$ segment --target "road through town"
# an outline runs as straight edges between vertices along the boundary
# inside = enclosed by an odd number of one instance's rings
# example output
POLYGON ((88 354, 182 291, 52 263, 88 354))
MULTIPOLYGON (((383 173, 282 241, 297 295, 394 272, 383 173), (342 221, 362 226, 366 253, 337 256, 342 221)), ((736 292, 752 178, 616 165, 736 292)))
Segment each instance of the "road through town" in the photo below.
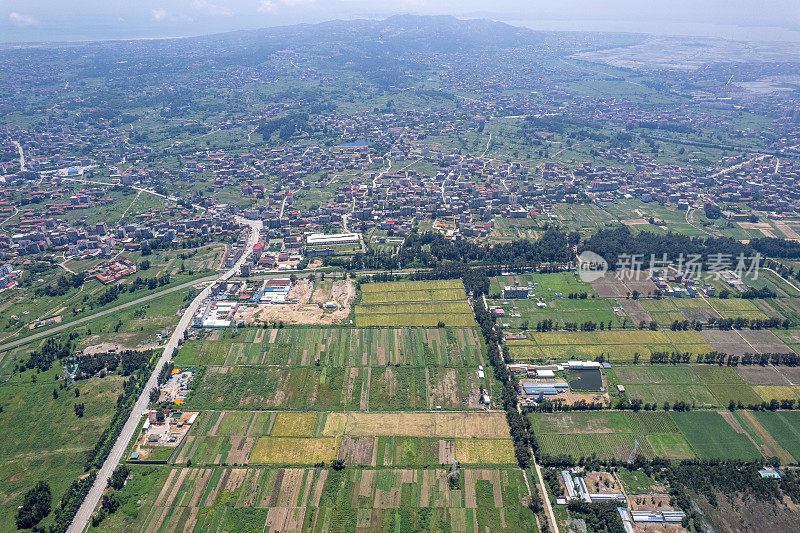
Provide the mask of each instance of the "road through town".
MULTIPOLYGON (((136 429, 139 421, 147 410, 150 397, 150 391, 157 386, 158 377, 163 367, 171 358, 174 351, 203 300, 209 297, 213 286, 209 285, 191 302, 184 312, 176 328, 165 346, 162 354, 155 366, 152 373, 135 404, 128 419, 108 456, 99 471, 91 488, 68 529, 68 533, 81 533, 86 529, 93 512, 100 500, 108 479, 121 460, 126 448, 136 429)), ((252 252, 253 246, 258 242, 262 225, 261 221, 236 218, 240 223, 250 226, 250 234, 245 251, 233 267, 218 278, 225 281, 236 274, 252 252)))

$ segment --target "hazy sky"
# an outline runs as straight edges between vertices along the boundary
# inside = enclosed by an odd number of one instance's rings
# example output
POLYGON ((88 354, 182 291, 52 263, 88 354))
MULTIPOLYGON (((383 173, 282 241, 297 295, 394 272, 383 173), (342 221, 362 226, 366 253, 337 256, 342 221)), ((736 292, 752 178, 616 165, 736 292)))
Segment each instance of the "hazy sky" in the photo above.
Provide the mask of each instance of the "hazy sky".
MULTIPOLYGON (((712 26, 777 26, 796 31, 800 30, 800 0, 490 0, 116 0, 0 0, 0 41, 27 41, 179 36, 306 22, 318 22, 331 19, 378 18, 400 13, 427 14, 450 14, 462 17, 483 17, 509 21, 528 21, 529 25, 546 29, 552 21, 554 29, 598 29, 669 33, 670 28, 677 28, 676 32, 706 34, 712 26)), ((766 35, 774 39, 776 34, 754 31, 754 37, 766 35)))

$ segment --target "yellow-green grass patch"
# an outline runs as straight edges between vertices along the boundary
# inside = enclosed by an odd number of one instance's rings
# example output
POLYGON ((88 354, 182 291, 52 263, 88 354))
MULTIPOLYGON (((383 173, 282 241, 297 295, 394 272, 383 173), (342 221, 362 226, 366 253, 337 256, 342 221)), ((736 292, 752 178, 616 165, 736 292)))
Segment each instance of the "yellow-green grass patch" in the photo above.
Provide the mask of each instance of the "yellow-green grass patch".
POLYGON ((764 401, 768 402, 774 399, 779 401, 784 400, 800 400, 800 387, 796 386, 784 386, 762 385, 752 387, 755 391, 764 401))
POLYGON ((511 439, 455 439, 455 457, 458 462, 466 464, 515 464, 516 460, 513 445, 511 439))
POLYGON ((551 345, 582 345, 589 344, 610 345, 659 344, 670 344, 669 338, 662 331, 622 330, 615 331, 573 332, 561 332, 531 333, 532 337, 540 346, 551 345))
POLYGON ((333 461, 337 456, 339 439, 334 437, 309 438, 289 437, 278 437, 271 436, 258 438, 250 455, 250 464, 313 464, 333 461))
POLYGON ((281 412, 277 414, 270 436, 276 436, 299 437, 309 437, 313 436, 318 417, 317 413, 310 412, 306 413, 292 412, 281 412))
POLYGON ((384 413, 362 412, 332 412, 327 415, 322 435, 329 436, 340 436, 346 434, 352 436, 407 436, 449 438, 481 438, 485 439, 510 438, 508 426, 504 412, 498 412, 388 412, 384 413))

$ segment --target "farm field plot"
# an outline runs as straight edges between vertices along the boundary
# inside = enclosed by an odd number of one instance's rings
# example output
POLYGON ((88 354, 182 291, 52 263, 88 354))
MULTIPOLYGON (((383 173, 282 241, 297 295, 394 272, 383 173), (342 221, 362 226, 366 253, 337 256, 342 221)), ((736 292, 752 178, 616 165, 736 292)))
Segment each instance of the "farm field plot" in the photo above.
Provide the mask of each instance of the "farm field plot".
POLYGON ((492 398, 497 385, 492 376, 479 380, 476 369, 465 367, 412 367, 404 366, 364 367, 303 367, 237 366, 233 367, 208 367, 183 406, 203 410, 236 409, 276 409, 321 411, 332 410, 352 410, 368 406, 370 410, 410 410, 433 409, 437 406, 447 410, 462 410, 480 407, 480 387, 486 389, 492 398))
POLYGON ((380 304, 404 302, 458 301, 465 300, 464 286, 451 288, 428 288, 412 290, 403 289, 395 291, 362 292, 361 304, 380 304))
POLYGON ((735 298, 722 299, 718 298, 667 298, 663 299, 642 299, 642 304, 645 309, 657 323, 663 327, 667 326, 676 320, 699 320, 704 321, 711 317, 759 319, 767 318, 765 314, 750 300, 735 298))
POLYGON ((458 462, 466 464, 515 464, 516 460, 512 441, 509 439, 457 439, 455 442, 455 457, 458 462))
POLYGON ((387 436, 391 435, 448 438, 506 439, 511 438, 504 412, 447 413, 441 412, 403 412, 381 413, 351 412, 338 413, 328 413, 323 431, 324 436, 340 436, 346 434, 352 436, 387 436))
POLYGON ((680 431, 698 458, 705 459, 757 460, 762 457, 743 429, 728 412, 725 416, 715 411, 695 411, 686 413, 671 413, 680 431))
POLYGON ((355 310, 355 322, 358 327, 394 327, 398 326, 413 327, 436 327, 440 321, 446 326, 457 327, 470 327, 475 325, 474 317, 471 309, 466 301, 459 302, 435 302, 386 304, 358 305, 355 310))
POLYGON ((642 295, 648 295, 653 293, 656 289, 655 284, 650 280, 645 272, 641 272, 634 276, 620 275, 616 272, 606 272, 603 276, 598 279, 591 282, 591 284, 599 296, 615 298, 620 297, 625 297, 635 291, 642 295))
POLYGON ((463 368, 429 367, 430 368, 396 367, 387 366, 372 369, 369 390, 369 405, 371 410, 409 410, 432 409, 439 406, 443 409, 457 410, 480 407, 480 387, 487 389, 491 397, 497 385, 490 380, 479 380, 475 371, 463 368))
POLYGON ((780 337, 770 330, 751 330, 747 329, 737 330, 716 330, 706 329, 701 332, 702 335, 717 352, 739 355, 766 353, 791 353, 792 351, 783 341, 780 337))
POLYGON ((476 523, 480 531, 500 531, 504 526, 510 531, 535 531, 535 519, 527 504, 528 494, 524 473, 517 468, 464 468, 457 486, 451 489, 447 480, 447 468, 344 469, 251 467, 245 468, 169 468, 134 467, 130 482, 117 493, 124 507, 101 523, 98 531, 167 531, 180 530, 241 532, 256 531, 276 532, 281 531, 474 531, 476 523))
POLYGON ((476 328, 364 328, 289 328, 268 330, 264 334, 261 342, 245 342, 232 344, 224 364, 229 365, 245 364, 252 365, 310 366, 317 364, 339 366, 384 366, 388 364, 423 366, 429 365, 476 366, 483 363, 482 342, 476 328))
POLYGON ((745 405, 760 403, 761 399, 751 386, 747 385, 738 374, 735 368, 731 367, 723 367, 708 365, 695 365, 691 367, 712 393, 720 406, 727 406, 731 401, 740 402, 745 405))
POLYGON ((787 298, 759 299, 754 301, 759 310, 763 311, 767 316, 791 320, 790 323, 796 324, 800 323, 800 298, 796 297, 791 297, 787 298))
POLYGON ((312 412, 308 413, 284 412, 277 414, 271 430, 270 435, 275 436, 308 437, 312 437, 318 424, 318 420, 321 415, 312 412))
POLYGON ((526 322, 529 328, 535 327, 538 321, 549 319, 560 324, 571 322, 579 324, 590 321, 620 328, 624 319, 616 314, 612 307, 612 302, 607 299, 596 298, 579 299, 559 298, 554 300, 545 300, 547 307, 541 308, 537 306, 537 301, 533 299, 516 299, 506 300, 500 299, 488 301, 490 308, 505 310, 504 316, 499 317, 499 321, 513 328, 521 328, 526 322))
POLYGON ((254 445, 249 459, 250 463, 263 464, 313 464, 333 461, 337 456, 338 438, 309 438, 268 436, 259 438, 254 445))
POLYGON ((571 332, 562 331, 554 332, 528 332, 528 339, 509 339, 506 343, 509 347, 513 357, 521 360, 526 359, 543 360, 595 359, 601 355, 609 362, 621 363, 634 361, 636 353, 640 356, 640 361, 648 361, 653 352, 671 352, 676 351, 700 354, 711 352, 713 348, 696 332, 682 332, 678 335, 669 336, 675 332, 640 330, 615 330, 613 331, 571 332))
POLYGON ((791 328, 787 330, 775 330, 775 333, 780 339, 783 342, 791 349, 796 353, 800 354, 800 328, 791 328))
MULTIPOLYGON (((416 291, 428 291, 449 290, 458 289, 464 292, 464 287, 463 282, 459 279, 451 279, 449 280, 406 281, 399 281, 368 283, 364 283, 360 287, 362 294, 397 293, 402 293, 416 291)), ((396 299, 391 301, 406 301, 401 296, 396 299)), ((463 293, 460 299, 464 299, 463 293)))
POLYGON ((555 456, 565 454, 578 458, 595 455, 599 458, 626 460, 638 441, 638 453, 646 457, 651 458, 657 455, 669 458, 690 458, 694 456, 688 444, 678 432, 678 428, 667 412, 648 412, 604 411, 602 412, 534 413, 530 415, 533 429, 539 443, 543 455, 555 456))
POLYGON ((800 385, 800 368, 796 367, 765 365, 767 366, 755 365, 739 365, 736 370, 746 383, 753 385, 771 385, 775 386, 786 385, 800 385))
POLYGON ((436 280, 434 281, 408 281, 377 283, 369 283, 361 285, 362 301, 355 309, 355 322, 357 327, 373 327, 377 326, 396 327, 400 326, 411 327, 435 327, 441 322, 450 327, 469 327, 475 325, 472 310, 467 302, 462 280, 436 280))
POLYGON ((755 386, 752 386, 757 395, 764 401, 769 402, 774 399, 779 401, 784 400, 791 400, 800 401, 800 386, 778 385, 779 386, 769 385, 759 385, 755 386))
POLYGON ((189 433, 171 456, 171 462, 184 465, 189 460, 195 465, 246 464, 253 446, 258 436, 269 433, 269 428, 275 417, 275 413, 263 412, 228 411, 202 411, 189 433))
POLYGON ((674 403, 680 401, 695 405, 695 407, 710 406, 726 407, 731 400, 748 405, 752 403, 760 403, 760 399, 751 386, 744 382, 733 367, 720 367, 709 365, 683 365, 677 366, 634 365, 613 367, 608 373, 610 385, 622 384, 630 398, 637 398, 646 403, 655 403, 660 406, 664 402, 674 403))
POLYGON ((766 412, 757 411, 752 413, 758 422, 780 446, 791 454, 795 459, 795 461, 800 461, 800 412, 794 411, 786 411, 766 412))
POLYGON ((260 366, 256 367, 208 367, 184 405, 203 410, 226 409, 268 409, 321 410, 359 408, 362 388, 368 384, 369 372, 364 368, 310 367, 288 368, 260 366))
MULTIPOLYGON (((61 365, 57 364, 51 369, 39 374, 37 381, 33 381, 34 371, 30 370, 1 378, 0 401, 4 411, 0 414, 0 427, 3 436, 0 441, 0 531, 15 531, 14 519, 17 507, 22 504, 22 495, 40 480, 49 482, 54 507, 68 489, 70 484, 84 474, 84 462, 112 418, 114 405, 122 389, 123 377, 115 374, 78 381, 72 388, 60 390, 59 385, 64 381, 54 381, 53 375, 62 375, 61 365), (72 407, 79 401, 85 405, 84 417, 77 418, 72 407), (76 387, 80 389, 80 400, 73 393, 76 387), (53 397, 53 390, 58 390, 58 398, 53 397)), ((52 514, 39 525, 46 527, 52 520, 52 514)))
POLYGON ((589 299, 596 294, 590 283, 584 282, 573 272, 558 272, 556 273, 525 273, 508 276, 499 276, 491 278, 489 293, 494 298, 501 298, 503 286, 513 286, 517 284, 524 287, 531 287, 531 298, 542 298, 546 300, 562 298, 566 300, 570 293, 586 293, 589 299))

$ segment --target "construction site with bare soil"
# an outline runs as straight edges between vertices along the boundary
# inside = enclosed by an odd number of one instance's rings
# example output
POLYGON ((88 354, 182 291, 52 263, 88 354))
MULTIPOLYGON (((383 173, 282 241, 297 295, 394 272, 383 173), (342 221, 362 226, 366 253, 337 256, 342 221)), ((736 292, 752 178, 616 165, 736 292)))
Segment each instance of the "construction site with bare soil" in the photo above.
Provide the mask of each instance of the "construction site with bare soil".
POLYGON ((291 288, 284 303, 269 303, 251 304, 240 307, 234 319, 244 321, 244 325, 259 325, 273 323, 330 325, 343 322, 350 314, 356 293, 354 280, 341 280, 325 279, 312 281, 300 278, 291 288))

